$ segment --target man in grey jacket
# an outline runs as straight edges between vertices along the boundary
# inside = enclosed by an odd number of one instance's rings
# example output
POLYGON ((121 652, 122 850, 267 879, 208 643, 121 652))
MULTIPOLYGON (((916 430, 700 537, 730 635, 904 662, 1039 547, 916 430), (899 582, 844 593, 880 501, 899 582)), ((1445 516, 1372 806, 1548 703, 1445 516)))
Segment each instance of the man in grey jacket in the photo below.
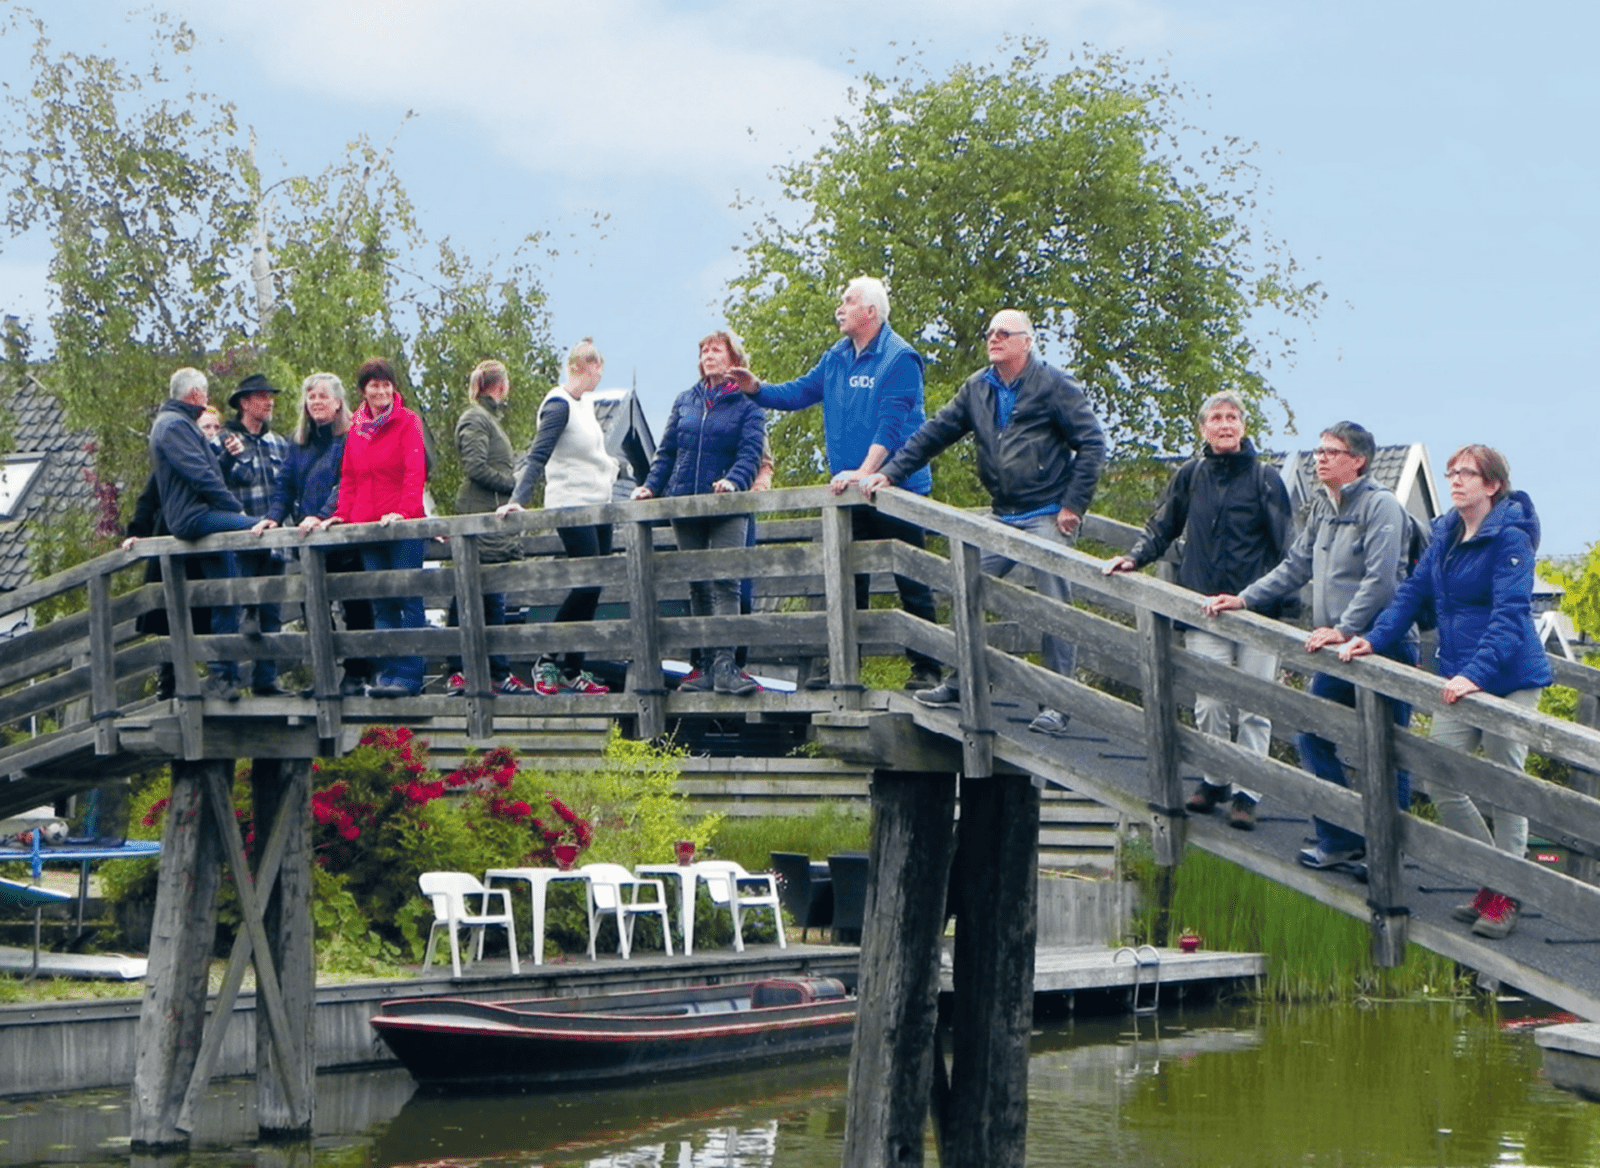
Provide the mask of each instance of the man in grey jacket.
MULTIPOLYGON (((974 434, 980 480, 990 494, 995 516, 1006 524, 1070 547, 1094 494, 1105 459, 1104 431, 1078 381, 1034 355, 1031 320, 1018 310, 1002 310, 994 316, 986 336, 990 366, 971 375, 944 408, 919 428, 881 471, 863 477, 860 492, 870 499, 879 487, 902 482, 967 433, 974 434)), ((1043 661, 1053 672, 1070 677, 1075 669, 1075 645, 1048 633, 1043 638, 1043 661)), ((913 695, 925 705, 946 705, 959 701, 959 679, 954 673, 940 685, 913 695)), ((1032 730, 1055 735, 1066 731, 1067 715, 1046 706, 1030 724, 1032 730)), ((1069 585, 1060 577, 1035 572, 1038 592, 1064 602, 1070 599, 1069 585)), ((983 572, 1004 577, 1015 567, 1015 561, 987 551, 980 560, 983 572)))
MULTIPOLYGON (((1202 607, 1208 616, 1289 596, 1311 582, 1313 630, 1304 642, 1307 653, 1365 634, 1393 597, 1404 574, 1409 525, 1400 500, 1368 474, 1376 445, 1369 430, 1345 420, 1325 429, 1313 454, 1321 491, 1313 500, 1307 522, 1279 565, 1236 595, 1224 594, 1209 597, 1202 607)), ((1365 841, 1361 835, 1318 818, 1316 845, 1299 852, 1300 863, 1313 869, 1335 868, 1364 874, 1365 841)), ((1306 732, 1296 738, 1302 766, 1322 779, 1348 786, 1334 743, 1306 732)), ((1309 693, 1354 707, 1354 687, 1345 680, 1318 672, 1311 680, 1309 693)), ((1414 639, 1397 648, 1393 658, 1414 665, 1418 657, 1414 639)), ((1401 771, 1396 791, 1402 810, 1409 805, 1409 777, 1401 771)), ((1395 722, 1402 727, 1409 724, 1410 705, 1393 703, 1395 722)))

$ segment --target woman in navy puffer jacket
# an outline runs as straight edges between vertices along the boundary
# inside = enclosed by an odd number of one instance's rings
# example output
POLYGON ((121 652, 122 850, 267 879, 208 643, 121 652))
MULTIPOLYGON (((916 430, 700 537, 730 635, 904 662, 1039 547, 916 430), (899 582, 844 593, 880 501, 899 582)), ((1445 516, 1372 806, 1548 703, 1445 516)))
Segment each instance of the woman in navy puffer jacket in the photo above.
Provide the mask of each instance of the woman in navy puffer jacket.
MULTIPOLYGON (((677 398, 646 482, 632 493, 635 500, 748 490, 759 468, 765 430, 762 410, 726 376, 729 369, 745 363, 742 349, 734 335, 720 329, 700 341, 700 381, 677 398)), ((682 518, 671 521, 679 549, 743 548, 747 522, 744 513, 724 516, 682 518)), ((678 688, 691 691, 711 689, 724 694, 747 694, 760 687, 736 666, 732 646, 714 649, 710 663, 702 659, 678 688)), ((732 577, 691 582, 691 609, 694 615, 737 615, 740 610, 739 580, 732 577)))
MULTIPOLYGON (((1366 637, 1346 642, 1339 652, 1342 660, 1392 648, 1403 636, 1429 599, 1438 615, 1439 673, 1448 678, 1440 695, 1448 705, 1480 690, 1533 709, 1553 675, 1531 615, 1531 597, 1540 527, 1531 499, 1524 493, 1511 491, 1509 466, 1501 453, 1482 445, 1466 445, 1454 453, 1446 466, 1454 510, 1434 520, 1429 548, 1366 637)), ((1470 796, 1438 788, 1432 792, 1442 824, 1521 858, 1527 850, 1527 818, 1495 808, 1493 835, 1470 796)), ((1520 771, 1527 757, 1527 744, 1478 729, 1444 712, 1434 716, 1431 738, 1469 753, 1481 745, 1487 758, 1520 771)), ((1519 904, 1489 888, 1481 888, 1474 900, 1453 910, 1457 919, 1472 923, 1474 934, 1498 940, 1513 929, 1519 904)))

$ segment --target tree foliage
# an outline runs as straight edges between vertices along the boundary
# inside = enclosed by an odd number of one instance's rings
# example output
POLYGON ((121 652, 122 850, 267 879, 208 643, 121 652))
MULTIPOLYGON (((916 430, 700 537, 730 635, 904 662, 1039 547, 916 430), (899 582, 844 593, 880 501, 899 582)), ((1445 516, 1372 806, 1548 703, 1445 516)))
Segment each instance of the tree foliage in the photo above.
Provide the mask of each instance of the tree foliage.
MULTIPOLYGON (((774 212, 758 223, 730 297, 729 316, 745 334, 758 374, 789 378, 809 367, 829 338, 829 316, 843 282, 857 274, 881 275, 890 287, 893 326, 927 358, 929 410, 948 400, 965 376, 987 363, 982 334, 993 311, 1011 306, 1030 313, 1044 355, 1082 378, 1114 442, 1123 452, 1182 450, 1192 446, 1194 413, 1207 394, 1227 388, 1251 403, 1286 408, 1267 378, 1273 359, 1292 354, 1292 341, 1275 331, 1261 336, 1262 320, 1292 321, 1313 316, 1323 295, 1282 247, 1255 227, 1258 175, 1238 139, 1211 144, 1184 120, 1182 89, 1163 74, 1146 76, 1118 54, 1096 54, 1057 76, 1046 71, 1046 43, 1023 39, 1005 66, 958 65, 943 79, 865 77, 854 111, 812 157, 779 170, 785 197, 809 211, 798 227, 774 212), (1179 155, 1179 137, 1202 142, 1200 159, 1188 163, 1179 155)), ((773 441, 788 481, 815 479, 822 471, 820 420, 813 410, 778 421, 773 441)), ((936 473, 936 494, 959 501, 979 501, 971 467, 945 464, 936 473)))
MULTIPOLYGON (((513 400, 512 437, 525 443, 532 435, 535 405, 557 367, 533 256, 540 237, 530 236, 509 260, 477 264, 445 241, 427 239, 393 163, 393 142, 381 150, 362 136, 317 175, 288 173, 268 183, 256 161, 256 138, 240 131, 231 102, 178 85, 170 72, 199 50, 191 29, 162 15, 152 17, 149 64, 138 70, 110 58, 54 49, 43 20, 16 6, 0 12, 0 35, 32 34, 32 85, 5 98, 8 121, 0 138, 0 176, 11 235, 43 230, 52 242, 49 383, 65 405, 68 425, 95 433, 100 479, 121 486, 125 512, 147 474, 147 431, 175 366, 192 365, 209 372, 218 404, 241 378, 260 371, 291 392, 313 371, 332 371, 345 379, 354 406, 354 371, 367 357, 388 356, 400 371, 408 401, 421 413, 438 457, 431 485, 436 501, 449 510, 460 477, 452 436, 471 367, 486 357, 504 360, 522 394, 513 400)), ((281 401, 277 429, 291 428, 299 394, 290 392, 281 401)), ((8 344, 8 365, 20 364, 21 344, 8 344)))

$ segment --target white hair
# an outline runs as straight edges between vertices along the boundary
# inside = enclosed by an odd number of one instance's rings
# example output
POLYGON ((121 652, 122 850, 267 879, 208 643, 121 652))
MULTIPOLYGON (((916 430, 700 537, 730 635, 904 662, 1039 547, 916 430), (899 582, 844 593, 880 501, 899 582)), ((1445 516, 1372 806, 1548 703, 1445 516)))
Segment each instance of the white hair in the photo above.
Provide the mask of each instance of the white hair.
POLYGON ((208 380, 205 374, 193 367, 181 367, 173 373, 169 381, 169 397, 174 400, 186 398, 196 388, 208 391, 208 380))
POLYGON ((847 282, 845 292, 857 291, 860 301, 875 310, 879 325, 887 325, 890 317, 890 304, 886 288, 882 280, 875 277, 859 276, 847 282))

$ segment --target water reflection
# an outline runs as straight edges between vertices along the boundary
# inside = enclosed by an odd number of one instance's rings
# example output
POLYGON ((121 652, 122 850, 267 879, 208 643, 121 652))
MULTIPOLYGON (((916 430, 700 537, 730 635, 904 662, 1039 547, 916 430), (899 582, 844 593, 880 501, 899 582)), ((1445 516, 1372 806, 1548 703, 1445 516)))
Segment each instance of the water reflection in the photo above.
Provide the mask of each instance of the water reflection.
MULTIPOLYGON (((1588 1168, 1600 1162, 1600 1107, 1551 1088, 1538 1074, 1539 1054, 1528 1033, 1509 1032, 1461 1006, 1390 1004, 1370 1008, 1196 1010, 1153 1018, 1085 1019, 1044 1028, 1032 1044, 1030 1168, 1102 1168, 1107 1164, 1218 1168, 1317 1165, 1588 1168)), ((254 1145, 253 1083, 220 1084, 208 1094, 193 1152, 183 1158, 129 1160, 126 1093, 104 1092, 0 1104, 0 1165, 70 1164, 125 1168, 551 1168, 834 1168, 840 1163, 847 1062, 837 1058, 736 1075, 668 1081, 633 1090, 468 1098, 416 1095, 403 1071, 322 1076, 318 1083, 318 1130, 315 1145, 254 1145)))

